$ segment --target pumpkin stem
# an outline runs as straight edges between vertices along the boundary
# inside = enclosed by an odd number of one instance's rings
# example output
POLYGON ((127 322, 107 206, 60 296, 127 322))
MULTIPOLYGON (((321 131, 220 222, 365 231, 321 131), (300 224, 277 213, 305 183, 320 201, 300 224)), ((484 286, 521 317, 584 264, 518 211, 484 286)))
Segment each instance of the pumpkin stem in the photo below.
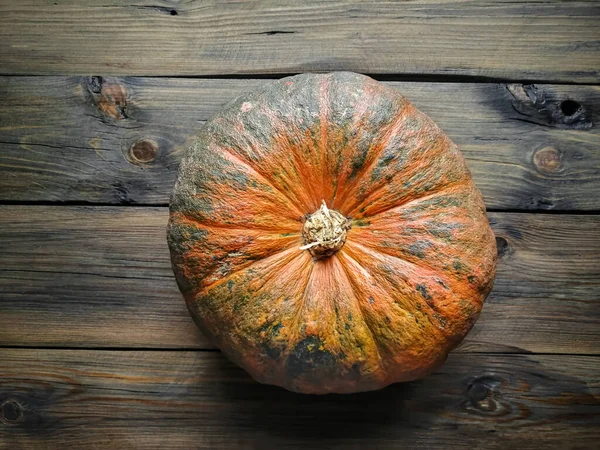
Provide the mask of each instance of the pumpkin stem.
POLYGON ((347 233, 351 226, 351 221, 336 210, 330 210, 323 199, 320 209, 307 217, 302 231, 303 245, 299 248, 302 250, 308 250, 315 260, 321 259, 332 255, 336 252, 341 249, 345 242, 347 233))

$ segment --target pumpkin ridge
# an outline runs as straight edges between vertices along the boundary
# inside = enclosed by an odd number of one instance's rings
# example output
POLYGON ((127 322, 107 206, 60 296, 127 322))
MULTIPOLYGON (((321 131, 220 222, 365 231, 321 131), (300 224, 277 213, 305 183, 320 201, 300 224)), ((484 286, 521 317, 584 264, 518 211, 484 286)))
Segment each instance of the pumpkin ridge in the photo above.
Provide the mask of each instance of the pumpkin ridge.
MULTIPOLYGON (((260 259, 263 263, 265 259, 271 258, 289 251, 290 252, 290 256, 283 259, 279 263, 282 267, 290 264, 296 259, 300 259, 305 256, 301 253, 295 253, 296 247, 294 246, 282 251, 274 253, 267 258, 260 259)), ((264 285, 274 279, 275 279, 281 276, 277 271, 269 271, 261 276, 260 279, 262 283, 260 289, 262 289, 264 285)), ((308 261, 307 265, 311 263, 308 261)), ((310 269, 312 273, 312 266, 310 269)))
MULTIPOLYGON (((420 270, 425 270, 431 273, 432 275, 446 283, 452 289, 453 282, 451 282, 446 276, 440 276, 436 270, 425 266, 421 266, 417 264, 394 255, 370 248, 367 246, 354 242, 348 242, 349 246, 347 247, 351 250, 353 245, 354 246, 362 248, 365 253, 379 254, 387 256, 395 259, 410 266, 415 267, 420 270)), ((452 328, 446 329, 438 325, 438 320, 434 320, 436 315, 442 314, 442 316, 445 316, 444 311, 437 312, 428 302, 421 303, 425 305, 428 312, 428 316, 431 322, 437 330, 449 340, 453 338, 452 328)), ((344 252, 344 256, 356 261, 356 259, 351 257, 347 251, 344 252)), ((455 290, 451 290, 452 295, 456 296, 455 290)), ((401 306, 406 309, 405 305, 401 306)))
POLYGON ((376 164, 392 138, 403 124, 406 118, 409 113, 414 113, 415 108, 402 97, 401 97, 404 102, 403 106, 397 113, 393 121, 386 126, 385 134, 376 142, 374 146, 369 148, 369 155, 372 159, 367 165, 363 166, 352 180, 347 180, 344 188, 345 194, 339 206, 339 210, 345 210, 347 201, 352 198, 355 193, 356 188, 361 185, 365 177, 376 164), (372 151, 375 146, 376 152, 372 151))
MULTIPOLYGON (((260 111, 272 123, 273 127, 277 132, 272 137, 267 146, 281 149, 287 149, 289 153, 294 161, 292 168, 294 172, 299 168, 297 160, 299 156, 295 150, 296 146, 289 141, 288 136, 291 134, 298 134, 299 130, 294 123, 290 129, 290 124, 285 123, 275 110, 274 111, 264 104, 260 111)), ((250 167, 269 181, 269 185, 272 186, 286 198, 289 199, 296 208, 302 210, 310 210, 310 205, 307 200, 297 197, 295 201, 285 194, 284 187, 278 188, 278 182, 269 176, 269 172, 265 173, 257 168, 253 166, 251 162, 247 162, 250 167)), ((299 185, 303 185, 304 179, 296 173, 298 179, 294 181, 294 177, 290 175, 287 169, 287 165, 278 159, 272 167, 285 171, 286 175, 286 186, 297 195, 303 190, 293 188, 299 185)), ((271 157, 265 155, 261 161, 271 163, 271 157)), ((240 125, 245 132, 246 127, 242 120, 240 125)), ((256 148, 261 148, 255 143, 250 143, 256 148)), ((305 190, 308 186, 304 185, 305 190)), ((306 132, 310 132, 307 128, 306 132)))
MULTIPOLYGON (((253 314, 254 307, 260 304, 263 312, 278 315, 284 310, 286 304, 293 307, 293 303, 286 303, 295 298, 286 298, 285 289, 276 297, 269 297, 270 290, 282 285, 288 285, 300 275, 307 280, 312 271, 312 261, 302 252, 298 253, 291 248, 286 256, 272 255, 271 261, 263 262, 262 266, 252 274, 250 269, 232 278, 220 280, 207 288, 201 288, 184 294, 188 307, 202 330, 208 329, 207 337, 230 357, 254 376, 258 376, 255 363, 265 349, 261 347, 264 341, 258 334, 246 335, 242 330, 253 329, 256 333, 261 325, 253 314), (245 350, 250 358, 245 361, 236 348, 225 343, 232 334, 241 333, 248 346, 245 350), (228 317, 227 322, 218 327, 213 326, 220 317, 228 317), (292 273, 285 269, 293 265, 297 269, 292 273), (263 303, 265 298, 269 300, 269 304, 263 303), (213 303, 212 298, 217 299, 213 303)), ((285 330, 291 330, 289 319, 282 323, 285 330)), ((285 349, 280 349, 281 355, 287 354, 291 347, 287 344, 285 349)), ((275 364, 280 365, 280 359, 275 364)))
MULTIPOLYGON (((306 303, 307 291, 310 284, 312 280, 315 275, 315 264, 311 261, 310 275, 307 278, 305 285, 300 289, 302 294, 299 298, 301 299, 298 303, 297 309, 293 316, 293 318, 290 323, 290 327, 294 332, 292 342, 298 341, 299 330, 298 323, 300 319, 301 315, 306 303)), ((305 252, 301 252, 302 255, 305 252)))
MULTIPOLYGON (((298 136, 303 135, 301 141, 304 146, 311 146, 311 151, 314 151, 314 146, 311 137, 311 129, 308 128, 303 131, 295 124, 287 124, 280 119, 275 113, 269 115, 271 121, 276 129, 287 130, 287 133, 279 133, 273 136, 270 145, 274 147, 289 149, 292 161, 291 168, 296 174, 297 182, 301 189, 296 189, 296 194, 301 194, 307 192, 304 199, 297 198, 305 212, 313 210, 323 196, 319 189, 322 190, 323 186, 314 186, 311 179, 314 179, 314 174, 305 163, 303 155, 299 153, 298 145, 291 142, 288 135, 298 136)), ((287 171, 285 165, 283 168, 287 171)))
POLYGON ((247 161, 230 149, 225 147, 219 147, 222 151, 226 158, 230 158, 248 169, 263 180, 275 191, 280 194, 281 197, 287 201, 287 203, 295 209, 299 216, 302 216, 302 209, 287 195, 280 189, 275 186, 272 180, 267 177, 256 169, 247 161))
MULTIPOLYGON (((434 276, 447 286, 451 286, 455 280, 451 279, 446 276, 439 273, 435 268, 425 264, 420 264, 412 261, 384 251, 380 249, 371 247, 370 245, 366 245, 366 240, 364 244, 357 243, 359 242, 350 241, 350 248, 353 245, 363 248, 363 251, 387 256, 396 259, 414 267, 420 270, 426 270, 430 272, 434 276)), ((346 253, 347 257, 348 255, 347 251, 346 253)))
MULTIPOLYGON (((415 196, 414 197, 402 202, 374 212, 370 212, 368 216, 360 216, 360 214, 356 213, 368 200, 371 194, 365 197, 363 201, 359 203, 352 209, 348 215, 354 218, 367 219, 375 219, 378 215, 400 208, 408 207, 415 203, 439 196, 443 195, 448 191, 454 191, 454 187, 459 184, 464 185, 465 179, 461 178, 449 182, 446 184, 440 184, 436 189, 428 191, 427 195, 415 196)), ((470 183, 466 186, 470 188, 470 183)))
MULTIPOLYGON (((344 205, 351 211, 369 210, 380 201, 388 196, 402 192, 404 193, 400 198, 396 198, 395 202, 402 202, 404 196, 411 198, 417 198, 426 192, 430 192, 434 188, 430 187, 424 192, 419 192, 413 187, 404 188, 395 193, 391 192, 385 192, 386 188, 391 185, 399 185, 404 179, 397 179, 398 174, 402 174, 408 181, 421 175, 425 174, 425 178, 431 177, 431 168, 447 153, 446 147, 453 144, 450 140, 442 134, 441 130, 437 129, 438 134, 435 137, 436 142, 428 143, 427 148, 428 157, 424 159, 429 163, 424 166, 420 164, 413 168, 408 164, 394 172, 389 179, 387 178, 368 184, 368 190, 361 192, 357 191, 358 195, 355 196, 349 204, 344 205), (384 195, 377 195, 383 191, 384 195), (430 154, 435 152, 435 156, 430 154)), ((434 186, 445 188, 445 184, 469 180, 470 174, 465 165, 464 169, 455 180, 438 180, 434 186)), ((408 149, 403 152, 397 151, 394 152, 394 158, 406 158, 413 150, 408 149)), ((413 154, 409 160, 414 164, 418 160, 413 154)), ((444 167, 438 167, 437 172, 444 171, 444 167)), ((413 115, 418 116, 416 109, 413 115)), ((371 215, 370 211, 366 214, 371 215)))
MULTIPOLYGON (((391 257, 396 259, 414 267, 420 270, 426 270, 430 272, 434 277, 441 278, 443 282, 450 284, 450 280, 446 277, 442 275, 438 274, 437 270, 427 265, 421 265, 419 264, 400 257, 396 255, 371 247, 365 243, 360 243, 352 241, 349 241, 351 248, 353 245, 362 248, 365 253, 370 253, 379 254, 391 257)), ((349 256, 347 252, 345 256, 349 256)))
MULTIPOLYGON (((183 211, 176 213, 182 216, 183 220, 179 219, 180 221, 184 221, 190 223, 194 226, 205 228, 221 229, 245 231, 246 230, 255 230, 271 232, 273 235, 291 232, 298 233, 293 236, 282 236, 282 238, 287 237, 298 237, 302 234, 298 229, 290 227, 281 226, 281 228, 267 228, 261 225, 248 224, 242 227, 240 226, 234 226, 216 221, 202 221, 194 217, 183 211)), ((276 224, 275 226, 280 226, 280 224, 276 224)))
POLYGON ((327 177, 326 172, 327 163, 328 133, 328 118, 330 110, 328 106, 329 99, 327 94, 330 84, 331 74, 326 74, 321 76, 319 83, 319 116, 320 138, 320 142, 321 146, 320 150, 321 156, 321 194, 323 198, 327 192, 326 181, 327 177))
MULTIPOLYGON (((224 276, 218 280, 203 286, 203 287, 193 292, 193 296, 194 298, 199 295, 207 293, 207 291, 228 281, 233 277, 246 270, 252 268, 252 266, 286 252, 290 252, 296 249, 296 245, 290 245, 291 246, 279 250, 265 257, 250 261, 246 265, 241 265, 233 271, 224 276)), ((299 255, 297 254, 285 260, 286 264, 290 262, 299 255)), ((265 276, 261 279, 265 282, 271 279, 267 276, 265 276)))
MULTIPOLYGON (((385 374, 385 380, 389 376, 383 362, 381 354, 383 352, 372 328, 365 315, 362 303, 356 294, 357 291, 356 282, 348 272, 348 268, 342 258, 337 258, 342 268, 348 282, 352 287, 352 295, 354 298, 361 314, 361 318, 370 334, 376 351, 379 362, 380 368, 385 374)), ((350 256, 347 252, 343 252, 344 258, 347 258, 359 267, 361 267, 364 271, 368 272, 360 263, 350 256)))
MULTIPOLYGON (((360 130, 367 126, 368 120, 367 114, 369 111, 368 91, 365 87, 370 80, 371 80, 365 77, 361 86, 361 93, 360 98, 357 99, 350 127, 352 129, 360 130)), ((340 206, 338 203, 339 199, 338 195, 341 191, 341 199, 345 198, 348 188, 348 180, 346 179, 344 183, 340 183, 340 174, 339 172, 335 174, 332 180, 334 184, 334 190, 332 194, 331 203, 333 209, 339 210, 340 206)), ((352 148, 356 148, 362 137, 358 132, 347 142, 347 147, 352 148)), ((343 158, 343 153, 342 151, 338 156, 338 158, 343 158)), ((341 165, 341 159, 336 163, 341 165)))
MULTIPOLYGON (((455 341, 453 335, 446 332, 438 325, 438 321, 435 315, 437 314, 432 308, 427 305, 428 310, 425 316, 431 328, 428 330, 420 330, 419 333, 422 338, 430 339, 436 341, 440 347, 446 349, 450 348, 455 341)), ((394 303, 408 315, 412 315, 412 311, 424 312, 421 310, 423 303, 416 299, 411 297, 403 297, 408 299, 415 304, 421 304, 415 310, 403 303, 398 303, 395 299, 390 299, 390 303, 394 303)), ((341 252, 343 258, 348 258, 349 261, 361 268, 368 273, 368 269, 358 262, 358 258, 356 258, 347 251, 341 252)), ((400 381, 394 377, 394 373, 388 373, 387 384, 400 381)), ((383 347, 387 349, 383 353, 391 356, 395 355, 392 347, 388 352, 387 347, 383 347)), ((398 369, 398 363, 393 363, 392 368, 398 369)), ((393 334, 394 330, 388 329, 393 334)), ((365 318, 365 322, 368 326, 368 322, 365 318)), ((407 382, 407 379, 402 380, 407 382)))

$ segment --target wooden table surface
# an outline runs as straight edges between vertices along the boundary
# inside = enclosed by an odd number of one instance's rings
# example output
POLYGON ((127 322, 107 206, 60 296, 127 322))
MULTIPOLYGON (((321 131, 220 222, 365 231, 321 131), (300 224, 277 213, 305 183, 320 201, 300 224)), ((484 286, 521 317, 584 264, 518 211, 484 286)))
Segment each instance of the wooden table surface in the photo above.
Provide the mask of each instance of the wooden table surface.
POLYGON ((336 449, 457 448, 536 449, 599 448, 600 434, 600 2, 594 1, 495 1, 417 0, 402 2, 364 1, 166 1, 162 0, 34 1, 0 1, 0 449, 77 448, 336 449), (348 70, 369 74, 399 89, 419 108, 431 116, 461 148, 487 205, 500 256, 496 284, 473 331, 439 371, 426 379, 357 395, 304 396, 256 383, 206 342, 192 322, 171 272, 165 234, 169 196, 181 157, 202 123, 233 97, 270 79, 298 72, 348 70))

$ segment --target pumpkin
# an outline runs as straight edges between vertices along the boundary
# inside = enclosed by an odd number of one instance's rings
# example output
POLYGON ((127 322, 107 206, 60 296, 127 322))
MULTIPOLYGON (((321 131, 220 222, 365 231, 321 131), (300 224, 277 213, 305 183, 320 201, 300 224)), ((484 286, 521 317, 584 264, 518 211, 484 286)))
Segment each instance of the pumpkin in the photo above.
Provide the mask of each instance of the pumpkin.
POLYGON ((192 315, 202 332, 230 358, 259 381, 303 393, 347 393, 377 389, 393 383, 421 378, 437 369, 472 327, 493 284, 497 252, 482 198, 456 145, 425 115, 414 108, 399 92, 368 77, 352 73, 304 74, 270 82, 255 92, 237 98, 203 126, 181 164, 170 207, 168 235, 174 273, 192 315))

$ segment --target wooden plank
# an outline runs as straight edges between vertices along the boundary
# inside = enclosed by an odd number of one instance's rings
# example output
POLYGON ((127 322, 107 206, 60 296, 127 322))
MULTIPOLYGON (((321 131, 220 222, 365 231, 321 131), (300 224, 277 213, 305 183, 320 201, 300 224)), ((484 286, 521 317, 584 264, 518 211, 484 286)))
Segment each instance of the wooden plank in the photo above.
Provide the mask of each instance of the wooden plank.
POLYGON ((156 348, 171 347, 210 347, 193 323, 173 278, 166 241, 167 208, 0 207, 0 232, 2 247, 0 254, 0 296, 0 345, 147 347, 156 348))
MULTIPOLYGON (((0 77, 0 156, 0 200, 15 202, 26 201, 167 204, 182 153, 188 147, 200 125, 219 110, 222 105, 241 93, 255 88, 265 80, 223 80, 73 77, 0 77)), ((477 183, 484 194, 488 208, 531 210, 600 210, 600 126, 595 118, 600 116, 600 87, 585 86, 428 83, 391 83, 438 123, 461 148, 477 183)))
POLYGON ((0 399, 3 415, 0 420, 0 448, 123 448, 127 447, 233 449, 238 448, 383 449, 410 448, 505 449, 513 445, 520 449, 576 449, 593 448, 600 437, 600 390, 597 376, 600 365, 599 357, 522 355, 476 355, 454 354, 438 372, 421 381, 390 386, 381 391, 352 395, 309 396, 296 394, 274 387, 257 384, 217 352, 158 352, 2 349, 0 353, 0 399))
POLYGON ((408 2, 364 1, 215 1, 191 1, 187 2, 107 0, 83 3, 62 0, 54 2, 3 2, 0 6, 0 72, 6 74, 71 74, 188 75, 294 73, 308 71, 348 70, 369 73, 424 75, 460 75, 523 80, 548 80, 568 82, 599 82, 598 49, 600 9, 596 1, 500 1, 420 0, 408 2))
MULTIPOLYGON (((0 210, 0 293, 0 345, 36 346, 177 348, 211 348, 192 322, 172 276, 165 234, 167 208, 16 206, 2 206, 0 210)), ((599 216, 574 216, 504 213, 491 213, 490 218, 496 234, 501 257, 494 289, 477 324, 459 350, 463 352, 527 352, 597 354, 600 347, 600 266, 597 259, 600 253, 599 216)))

